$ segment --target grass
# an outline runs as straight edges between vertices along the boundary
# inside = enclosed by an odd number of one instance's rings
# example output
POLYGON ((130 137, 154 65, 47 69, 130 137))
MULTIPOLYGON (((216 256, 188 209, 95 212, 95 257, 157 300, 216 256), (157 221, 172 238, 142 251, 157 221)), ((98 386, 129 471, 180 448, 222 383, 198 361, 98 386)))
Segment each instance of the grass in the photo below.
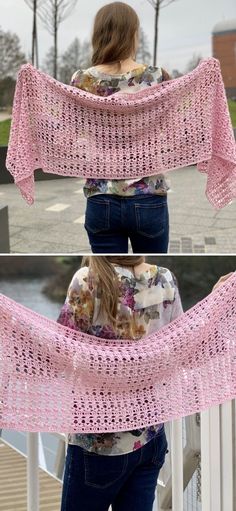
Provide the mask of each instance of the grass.
POLYGON ((228 99, 229 110, 230 112, 231 120, 234 128, 235 126, 236 128, 236 101, 231 100, 233 99, 228 99))
MULTIPOLYGON (((8 144, 11 120, 9 118, 8 120, 2 121, 0 123, 0 146, 7 146, 8 144)), ((228 103, 229 109, 230 114, 233 127, 236 127, 236 101, 231 100, 233 99, 228 99, 228 103)))
POLYGON ((11 120, 9 119, 5 120, 0 122, 0 146, 7 146, 8 144, 10 128, 11 120))

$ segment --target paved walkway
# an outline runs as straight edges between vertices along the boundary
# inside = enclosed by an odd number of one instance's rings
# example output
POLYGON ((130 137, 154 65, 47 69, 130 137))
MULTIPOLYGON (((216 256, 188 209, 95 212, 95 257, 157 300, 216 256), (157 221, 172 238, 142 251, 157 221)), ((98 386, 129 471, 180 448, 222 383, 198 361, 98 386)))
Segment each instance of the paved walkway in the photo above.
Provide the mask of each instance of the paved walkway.
MULTIPOLYGON (((11 253, 89 253, 90 249, 86 232, 83 225, 84 221, 85 201, 82 188, 84 181, 76 179, 60 179, 62 180, 42 181, 36 183, 36 200, 34 206, 28 206, 22 198, 16 186, 11 184, 0 186, 0 204, 9 206, 10 238, 11 253)), ((219 211, 214 209, 205 197, 205 187, 206 177, 198 172, 194 166, 173 171, 168 175, 171 182, 171 190, 169 194, 170 226, 170 238, 169 253, 236 253, 236 201, 219 211)))
POLYGON ((11 118, 11 114, 10 114, 6 112, 0 112, 0 122, 11 118))

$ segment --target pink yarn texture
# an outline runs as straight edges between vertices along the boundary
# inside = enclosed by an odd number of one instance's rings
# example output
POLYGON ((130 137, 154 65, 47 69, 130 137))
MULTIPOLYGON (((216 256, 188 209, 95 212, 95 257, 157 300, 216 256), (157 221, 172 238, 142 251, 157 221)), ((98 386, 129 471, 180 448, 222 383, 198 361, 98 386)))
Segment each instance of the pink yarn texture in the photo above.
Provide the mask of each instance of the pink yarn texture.
POLYGON ((100 339, 65 327, 36 313, 0 294, 0 427, 28 431, 101 432, 124 431, 139 428, 191 414, 236 397, 236 272, 223 285, 171 323, 155 333, 138 341, 100 339))
POLYGON ((214 207, 221 208, 236 198, 236 147, 219 61, 213 57, 202 60, 194 70, 182 77, 157 84, 136 92, 118 92, 107 97, 102 97, 62 83, 35 68, 30 64, 23 65, 18 74, 13 107, 13 116, 6 164, 23 196, 30 205, 34 202, 34 169, 41 168, 46 172, 65 176, 101 179, 129 179, 149 176, 197 163, 198 170, 207 174, 206 195, 214 207))

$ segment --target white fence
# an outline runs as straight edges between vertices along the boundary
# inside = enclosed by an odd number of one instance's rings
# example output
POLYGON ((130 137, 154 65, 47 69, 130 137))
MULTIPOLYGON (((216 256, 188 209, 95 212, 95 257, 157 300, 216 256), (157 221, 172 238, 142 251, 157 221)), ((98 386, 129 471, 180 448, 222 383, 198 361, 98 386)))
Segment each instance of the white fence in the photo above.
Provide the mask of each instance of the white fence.
MULTIPOLYGON (((184 492, 196 469, 200 470, 200 489, 198 489, 199 504, 201 511, 236 511, 236 419, 235 401, 231 401, 198 414, 182 420, 177 420, 166 425, 170 454, 166 463, 160 474, 159 484, 153 511, 192 511, 197 508, 191 504, 184 503, 184 492)), ((38 465, 46 471, 46 465, 40 433, 28 433, 27 438, 27 498, 28 506, 27 511, 39 511, 39 496, 38 465)), ((63 435, 58 434, 60 440, 56 458, 54 474, 50 474, 58 479, 62 479, 65 454, 65 444, 63 435)))
POLYGON ((184 500, 183 502, 184 490, 188 483, 191 472, 191 458, 193 467, 195 458, 195 469, 200 461, 200 470, 201 474, 200 487, 200 493, 201 511, 236 511, 236 442, 235 400, 219 406, 214 407, 200 414, 200 449, 198 453, 197 435, 189 439, 187 433, 187 444, 183 446, 183 438, 182 421, 174 421, 171 425, 171 483, 171 499, 168 500, 168 483, 163 486, 159 491, 159 499, 156 499, 154 511, 164 511, 168 510, 177 511, 192 511, 192 508, 188 506, 184 507, 184 500))

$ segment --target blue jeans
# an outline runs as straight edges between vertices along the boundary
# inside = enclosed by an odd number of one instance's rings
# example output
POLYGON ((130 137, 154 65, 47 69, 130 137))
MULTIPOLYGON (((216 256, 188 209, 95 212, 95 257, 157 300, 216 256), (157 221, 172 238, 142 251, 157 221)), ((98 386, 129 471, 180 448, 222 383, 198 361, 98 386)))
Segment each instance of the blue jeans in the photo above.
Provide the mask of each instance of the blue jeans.
POLYGON ((130 453, 110 456, 91 453, 76 445, 68 445, 65 467, 62 495, 61 511, 108 511, 109 506, 112 505, 112 511, 152 511, 159 471, 164 463, 167 450, 167 443, 164 425, 154 438, 142 447, 130 453))
POLYGON ((88 198, 85 217, 85 226, 91 247, 93 253, 128 253, 128 241, 130 238, 133 253, 167 253, 168 248, 169 230, 169 219, 167 201, 167 196, 154 195, 148 194, 125 197, 107 194, 99 194, 88 198))

